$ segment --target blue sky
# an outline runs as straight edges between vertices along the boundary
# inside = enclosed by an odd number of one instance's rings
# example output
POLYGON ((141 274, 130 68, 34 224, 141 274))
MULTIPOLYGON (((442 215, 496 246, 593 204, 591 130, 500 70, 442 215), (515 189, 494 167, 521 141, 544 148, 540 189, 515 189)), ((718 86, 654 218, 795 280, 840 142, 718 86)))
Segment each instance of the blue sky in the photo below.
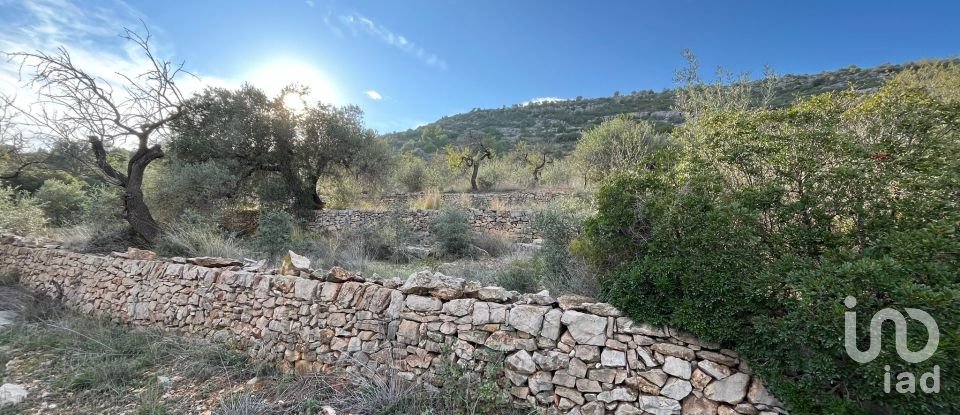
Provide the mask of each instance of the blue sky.
POLYGON ((473 108, 500 107, 543 97, 607 96, 616 91, 671 88, 673 72, 682 65, 681 49, 692 48, 707 69, 718 65, 759 74, 766 63, 781 73, 811 73, 852 65, 867 66, 932 57, 955 56, 960 50, 960 5, 949 1, 871 2, 810 1, 796 2, 764 1, 714 2, 682 1, 647 2, 633 1, 588 2, 560 1, 365 1, 343 2, 317 0, 195 1, 40 0, 31 2, 0 0, 0 49, 47 48, 62 44, 84 55, 97 71, 135 69, 134 56, 121 49, 114 34, 141 18, 150 27, 161 50, 201 76, 201 84, 235 86, 247 80, 270 91, 297 80, 314 87, 316 98, 362 106, 369 126, 383 132, 401 130, 473 108))

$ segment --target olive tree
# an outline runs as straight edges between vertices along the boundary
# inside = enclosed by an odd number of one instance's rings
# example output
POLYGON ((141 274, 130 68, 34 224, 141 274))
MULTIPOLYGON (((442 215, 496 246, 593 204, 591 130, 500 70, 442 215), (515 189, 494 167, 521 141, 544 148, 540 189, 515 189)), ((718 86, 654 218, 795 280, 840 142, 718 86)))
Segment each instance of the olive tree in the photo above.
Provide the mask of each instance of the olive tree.
POLYGON ((209 88, 186 102, 183 116, 173 123, 172 146, 179 159, 188 162, 221 161, 235 170, 236 181, 235 187, 238 191, 249 183, 249 179, 257 174, 275 174, 281 178, 288 194, 296 206, 307 209, 323 209, 324 203, 317 190, 318 181, 325 176, 350 174, 355 179, 384 172, 389 168, 390 156, 385 143, 378 139, 373 131, 364 127, 361 109, 355 106, 340 107, 322 103, 312 104, 300 111, 291 110, 284 105, 284 95, 289 94, 306 94, 306 89, 286 88, 279 96, 270 98, 262 91, 247 84, 239 89, 209 88))
POLYGON ((477 133, 472 132, 465 135, 465 144, 459 147, 450 145, 446 146, 446 158, 449 166, 453 169, 458 169, 471 172, 470 180, 471 186, 471 191, 476 192, 478 191, 477 179, 480 167, 484 160, 492 159, 495 155, 493 147, 489 141, 477 133))

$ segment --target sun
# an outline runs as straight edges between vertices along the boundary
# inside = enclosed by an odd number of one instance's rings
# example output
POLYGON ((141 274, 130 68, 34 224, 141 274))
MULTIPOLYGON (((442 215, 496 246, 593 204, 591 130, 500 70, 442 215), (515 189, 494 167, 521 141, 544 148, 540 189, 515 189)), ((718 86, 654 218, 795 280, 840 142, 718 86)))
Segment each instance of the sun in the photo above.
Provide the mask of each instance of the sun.
POLYGON ((292 84, 302 85, 309 88, 309 95, 301 99, 297 96, 288 96, 284 98, 284 104, 289 108, 296 110, 302 109, 306 102, 312 102, 319 101, 330 104, 339 104, 335 85, 325 73, 318 68, 301 60, 286 58, 279 58, 270 60, 253 70, 247 78, 252 85, 261 89, 270 96, 277 96, 283 88, 292 84))

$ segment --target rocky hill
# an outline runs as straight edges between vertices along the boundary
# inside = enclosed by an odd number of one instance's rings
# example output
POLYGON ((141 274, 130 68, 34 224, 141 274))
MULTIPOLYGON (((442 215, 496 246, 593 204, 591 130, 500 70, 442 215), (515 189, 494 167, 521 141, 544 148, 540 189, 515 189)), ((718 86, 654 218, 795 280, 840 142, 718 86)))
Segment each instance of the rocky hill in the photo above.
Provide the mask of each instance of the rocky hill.
MULTIPOLYGON (((383 135, 398 148, 409 150, 418 148, 422 129, 437 124, 452 141, 471 131, 476 131, 510 144, 520 138, 530 142, 542 143, 552 149, 563 152, 573 147, 584 129, 600 123, 603 119, 622 113, 628 113, 653 122, 661 129, 668 130, 682 121, 681 115, 673 109, 674 90, 656 92, 647 90, 614 95, 610 97, 590 98, 579 97, 569 100, 522 104, 494 109, 475 109, 469 112, 444 117, 428 125, 405 131, 383 135)), ((797 98, 826 92, 851 88, 866 90, 878 87, 887 78, 915 64, 888 64, 866 69, 854 66, 816 74, 786 75, 780 78, 775 88, 774 104, 780 106, 786 105, 797 98)))

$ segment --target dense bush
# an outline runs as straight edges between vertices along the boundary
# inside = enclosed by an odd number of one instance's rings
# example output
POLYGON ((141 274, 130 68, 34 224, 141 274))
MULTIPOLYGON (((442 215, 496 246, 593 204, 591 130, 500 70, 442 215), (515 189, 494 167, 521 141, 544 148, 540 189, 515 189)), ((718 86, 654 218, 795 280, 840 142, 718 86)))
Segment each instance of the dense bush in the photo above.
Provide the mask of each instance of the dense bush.
POLYGON ((22 235, 31 235, 41 232, 46 225, 48 220, 43 211, 43 204, 36 198, 28 194, 6 186, 0 185, 0 230, 11 232, 22 235))
POLYGON ((407 153, 400 156, 394 173, 396 182, 401 185, 404 190, 408 192, 418 192, 423 190, 428 180, 428 170, 427 163, 422 159, 412 154, 407 153))
MULTIPOLYGON (((599 213, 586 224, 587 253, 605 271, 601 283, 610 301, 638 320, 668 324, 729 347, 736 347, 796 414, 908 413, 913 414, 960 413, 958 346, 960 231, 960 107, 930 89, 894 81, 872 94, 837 93, 818 96, 782 110, 742 110, 707 113, 675 132, 685 148, 665 151, 634 172, 621 174, 604 184, 597 196, 599 213), (850 294, 858 300, 860 346, 866 345, 869 316, 887 306, 899 310, 910 307, 927 311, 937 320, 942 335, 937 353, 927 361, 909 365, 898 357, 888 337, 880 357, 868 364, 856 364, 844 353, 844 298, 850 294), (940 365, 942 391, 938 394, 886 394, 882 388, 885 365, 894 373, 930 371, 940 365)), ((920 350, 928 336, 920 324, 910 324, 909 349, 920 350)), ((960 77, 960 70, 953 66, 951 76, 960 77)))
POLYGON ((442 207, 439 213, 430 224, 430 233, 438 252, 443 255, 459 257, 469 256, 473 254, 472 249, 476 237, 470 225, 470 211, 450 204, 442 207))
POLYGON ((294 226, 293 218, 288 213, 281 211, 270 211, 263 214, 258 222, 258 226, 255 238, 259 250, 271 256, 277 256, 292 246, 294 226))
POLYGON ((540 285, 553 293, 571 293, 596 297, 599 293, 594 273, 582 259, 571 251, 576 240, 582 234, 583 212, 575 207, 558 202, 536 212, 533 216, 530 226, 540 234, 543 241, 541 249, 536 253, 535 258, 540 264, 540 285))
POLYGON ((211 212, 221 207, 224 199, 238 191, 236 178, 230 168, 226 167, 227 162, 207 161, 195 163, 188 163, 177 160, 166 163, 160 163, 151 170, 145 185, 145 195, 154 215, 162 222, 174 221, 188 209, 203 212, 211 212))
POLYGON ((48 179, 44 183, 35 193, 35 197, 42 202, 44 211, 52 223, 56 225, 63 225, 73 223, 79 220, 83 212, 80 208, 87 204, 87 196, 82 185, 78 182, 73 181, 67 182, 55 179, 48 179))

